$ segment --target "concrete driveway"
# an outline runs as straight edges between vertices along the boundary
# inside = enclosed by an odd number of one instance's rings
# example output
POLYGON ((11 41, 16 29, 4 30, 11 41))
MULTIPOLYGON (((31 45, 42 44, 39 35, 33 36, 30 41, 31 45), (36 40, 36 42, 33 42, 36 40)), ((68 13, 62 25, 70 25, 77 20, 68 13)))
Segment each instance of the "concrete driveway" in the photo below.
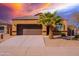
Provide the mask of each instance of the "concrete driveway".
MULTIPOLYGON (((63 47, 65 46, 61 47, 47 47, 45 46, 45 42, 42 35, 24 35, 22 36, 14 36, 14 37, 9 39, 5 41, 0 44, 0 56, 31 56, 29 55, 34 56, 79 56, 79 47, 63 47)), ((55 44, 57 43, 53 43, 51 44, 55 44)))
POLYGON ((45 46, 44 42, 43 37, 42 35, 23 35, 21 36, 14 36, 14 37, 7 40, 0 44, 0 47, 44 47, 45 46))
POLYGON ((0 55, 25 55, 26 52, 25 51, 29 48, 41 48, 45 47, 44 40, 43 41, 43 36, 41 35, 23 35, 21 36, 15 36, 1 43, 0 44, 0 55))

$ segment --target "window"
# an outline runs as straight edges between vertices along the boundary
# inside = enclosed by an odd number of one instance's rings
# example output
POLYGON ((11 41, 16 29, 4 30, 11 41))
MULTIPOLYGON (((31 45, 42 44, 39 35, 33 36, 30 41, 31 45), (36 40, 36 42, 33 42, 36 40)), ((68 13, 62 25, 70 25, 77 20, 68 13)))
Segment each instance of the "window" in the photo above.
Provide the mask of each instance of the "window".
POLYGON ((57 24, 56 27, 57 30, 60 31, 62 30, 62 24, 57 24))
POLYGON ((2 27, 4 26, 0 27, 0 33, 4 33, 4 27, 2 27))

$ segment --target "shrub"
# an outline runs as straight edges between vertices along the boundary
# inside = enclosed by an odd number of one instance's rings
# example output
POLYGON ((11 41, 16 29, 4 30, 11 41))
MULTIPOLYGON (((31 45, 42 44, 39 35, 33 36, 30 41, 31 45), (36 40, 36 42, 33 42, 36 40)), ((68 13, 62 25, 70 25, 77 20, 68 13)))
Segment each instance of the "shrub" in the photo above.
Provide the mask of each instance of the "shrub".
POLYGON ((71 40, 78 40, 79 39, 79 35, 75 35, 75 37, 71 40))
POLYGON ((75 35, 75 38, 79 38, 79 35, 75 35))
POLYGON ((65 33, 61 33, 61 36, 66 36, 66 34, 65 33))

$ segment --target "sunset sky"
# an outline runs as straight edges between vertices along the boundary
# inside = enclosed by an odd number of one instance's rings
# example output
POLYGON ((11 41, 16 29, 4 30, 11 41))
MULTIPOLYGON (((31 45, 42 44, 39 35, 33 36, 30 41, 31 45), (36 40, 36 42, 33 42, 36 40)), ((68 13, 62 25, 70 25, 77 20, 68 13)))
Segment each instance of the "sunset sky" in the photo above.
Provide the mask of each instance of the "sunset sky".
POLYGON ((75 23, 76 26, 78 24, 77 21, 74 21, 77 20, 77 17, 75 18, 75 17, 71 17, 74 16, 74 14, 76 14, 77 13, 77 16, 79 11, 79 4, 69 4, 69 3, 68 4, 67 3, 25 3, 23 4, 23 3, 0 3, 0 20, 7 21, 7 22, 11 22, 13 18, 16 18, 16 17, 21 17, 21 16, 32 16, 38 13, 40 13, 40 12, 47 12, 48 10, 49 12, 53 12, 54 10, 57 10, 57 15, 60 15, 63 18, 67 19, 69 23, 71 23, 74 24, 75 23), (72 21, 71 21, 72 20, 72 21), (74 22, 74 23, 73 23, 74 22), (76 23, 75 22, 76 22, 76 23))

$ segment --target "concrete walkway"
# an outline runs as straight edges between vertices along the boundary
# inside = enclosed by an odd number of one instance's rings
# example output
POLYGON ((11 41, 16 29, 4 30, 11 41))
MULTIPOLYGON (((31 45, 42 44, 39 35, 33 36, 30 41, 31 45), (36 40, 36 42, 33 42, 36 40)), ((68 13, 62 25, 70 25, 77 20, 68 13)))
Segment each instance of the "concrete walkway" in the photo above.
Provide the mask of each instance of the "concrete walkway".
POLYGON ((52 47, 47 47, 45 46, 45 42, 42 35, 26 35, 28 36, 24 35, 22 36, 14 36, 14 37, 9 39, 5 41, 0 44, 0 55, 3 56, 79 56, 79 47, 66 47, 62 46, 64 47, 60 46, 62 47, 56 47, 58 46, 54 47, 56 46, 52 47))

